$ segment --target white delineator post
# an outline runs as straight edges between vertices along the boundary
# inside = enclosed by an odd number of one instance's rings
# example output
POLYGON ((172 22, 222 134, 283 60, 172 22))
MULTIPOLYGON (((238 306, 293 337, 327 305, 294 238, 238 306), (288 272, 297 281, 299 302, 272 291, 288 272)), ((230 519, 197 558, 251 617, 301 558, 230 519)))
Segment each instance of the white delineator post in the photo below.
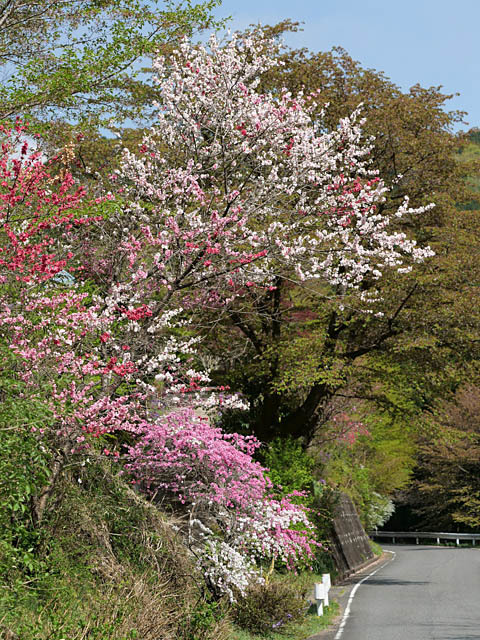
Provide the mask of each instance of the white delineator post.
POLYGON ((315 599, 317 603, 317 615, 322 617, 323 613, 323 601, 325 597, 325 587, 323 583, 315 583, 315 599))
POLYGON ((314 591, 315 599, 317 603, 317 615, 322 617, 323 613, 323 606, 329 606, 329 598, 328 594, 331 586, 330 574, 326 573, 327 574, 322 574, 322 583, 315 583, 314 591))
POLYGON ((331 585, 331 580, 329 572, 324 574, 322 574, 322 583, 325 587, 324 605, 329 607, 329 592, 331 585))

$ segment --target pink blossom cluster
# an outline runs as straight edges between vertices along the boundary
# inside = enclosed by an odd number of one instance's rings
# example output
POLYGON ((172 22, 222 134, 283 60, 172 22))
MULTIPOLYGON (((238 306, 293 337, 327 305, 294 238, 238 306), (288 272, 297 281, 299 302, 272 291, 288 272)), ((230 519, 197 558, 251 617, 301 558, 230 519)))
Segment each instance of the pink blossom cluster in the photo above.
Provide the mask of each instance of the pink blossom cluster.
POLYGON ((352 419, 348 414, 343 412, 333 417, 333 421, 335 424, 335 431, 337 442, 343 442, 349 446, 353 446, 360 436, 365 436, 369 437, 371 435, 366 426, 360 421, 352 419))
POLYGON ((272 486, 263 467, 251 457, 261 444, 255 437, 224 433, 221 429, 211 425, 209 419, 189 409, 161 415, 156 421, 144 426, 144 434, 129 451, 130 461, 125 465, 136 484, 143 490, 154 494, 172 495, 189 510, 189 544, 197 556, 201 567, 215 584, 217 590, 234 598, 236 591, 243 592, 251 579, 262 579, 258 569, 259 561, 272 558, 281 559, 290 569, 312 558, 315 543, 312 524, 308 520, 305 508, 291 501, 294 495, 278 500, 271 496, 272 486))
POLYGON ((7 274, 14 274, 16 280, 28 282, 33 278, 45 280, 62 270, 72 255, 70 251, 64 251, 62 255, 58 255, 54 235, 47 233, 61 226, 67 235, 75 228, 89 222, 87 217, 75 213, 85 193, 83 188, 75 184, 70 173, 53 178, 48 172, 48 168, 42 160, 40 151, 30 150, 30 143, 25 138, 25 125, 18 121, 12 130, 0 124, 0 135, 2 139, 0 150, 0 217, 3 241, 0 250, 0 282, 8 282, 7 274))
POLYGON ((224 433, 220 428, 212 427, 208 418, 199 416, 191 409, 183 409, 159 417, 156 422, 149 425, 142 438, 129 452, 132 461, 127 467, 134 476, 149 490, 155 490, 160 487, 168 488, 176 493, 180 500, 187 499, 192 502, 192 495, 229 507, 244 509, 265 494, 267 483, 261 465, 253 461, 252 454, 261 445, 255 437, 224 433))

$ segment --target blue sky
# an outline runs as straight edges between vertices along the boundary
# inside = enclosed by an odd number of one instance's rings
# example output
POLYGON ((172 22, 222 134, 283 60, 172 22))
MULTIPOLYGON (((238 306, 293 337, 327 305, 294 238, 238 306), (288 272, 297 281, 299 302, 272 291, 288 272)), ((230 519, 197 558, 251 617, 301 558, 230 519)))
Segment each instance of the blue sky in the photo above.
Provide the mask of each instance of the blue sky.
POLYGON ((251 23, 273 24, 284 18, 303 21, 303 32, 289 36, 287 41, 291 46, 300 47, 304 46, 314 51, 327 50, 336 45, 342 46, 365 67, 384 71, 387 76, 404 90, 417 83, 425 87, 442 85, 444 93, 460 93, 450 101, 451 108, 468 112, 466 129, 480 124, 480 0, 245 0, 224 0, 216 12, 217 16, 233 16, 232 28, 242 28, 251 23))

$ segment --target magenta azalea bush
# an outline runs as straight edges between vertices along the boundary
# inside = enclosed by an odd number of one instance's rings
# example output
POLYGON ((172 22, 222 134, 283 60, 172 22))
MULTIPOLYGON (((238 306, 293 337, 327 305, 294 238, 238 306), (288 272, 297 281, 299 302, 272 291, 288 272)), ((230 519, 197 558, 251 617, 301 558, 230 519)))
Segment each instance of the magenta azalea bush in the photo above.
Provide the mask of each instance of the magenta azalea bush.
POLYGON ((224 433, 220 428, 212 426, 207 418, 189 409, 183 409, 160 417, 146 427, 141 439, 129 451, 129 461, 126 465, 136 484, 149 493, 172 495, 188 509, 188 538, 189 544, 210 582, 219 593, 226 593, 232 600, 237 592, 244 593, 250 581, 262 579, 258 569, 262 560, 276 558, 292 568, 312 559, 315 544, 313 528, 304 507, 291 501, 293 495, 276 501, 271 495, 272 486, 265 473, 266 471, 252 456, 261 443, 252 436, 224 433))

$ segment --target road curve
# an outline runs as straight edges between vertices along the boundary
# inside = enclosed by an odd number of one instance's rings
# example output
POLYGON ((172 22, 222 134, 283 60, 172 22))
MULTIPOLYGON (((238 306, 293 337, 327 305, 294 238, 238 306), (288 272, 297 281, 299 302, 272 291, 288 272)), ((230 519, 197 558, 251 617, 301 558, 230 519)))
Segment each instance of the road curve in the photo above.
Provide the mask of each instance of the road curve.
POLYGON ((342 631, 333 633, 332 638, 339 636, 338 640, 480 640, 480 549, 454 548, 413 545, 409 546, 385 546, 384 549, 395 551, 395 559, 381 568, 358 587, 350 606, 350 612, 342 631))

